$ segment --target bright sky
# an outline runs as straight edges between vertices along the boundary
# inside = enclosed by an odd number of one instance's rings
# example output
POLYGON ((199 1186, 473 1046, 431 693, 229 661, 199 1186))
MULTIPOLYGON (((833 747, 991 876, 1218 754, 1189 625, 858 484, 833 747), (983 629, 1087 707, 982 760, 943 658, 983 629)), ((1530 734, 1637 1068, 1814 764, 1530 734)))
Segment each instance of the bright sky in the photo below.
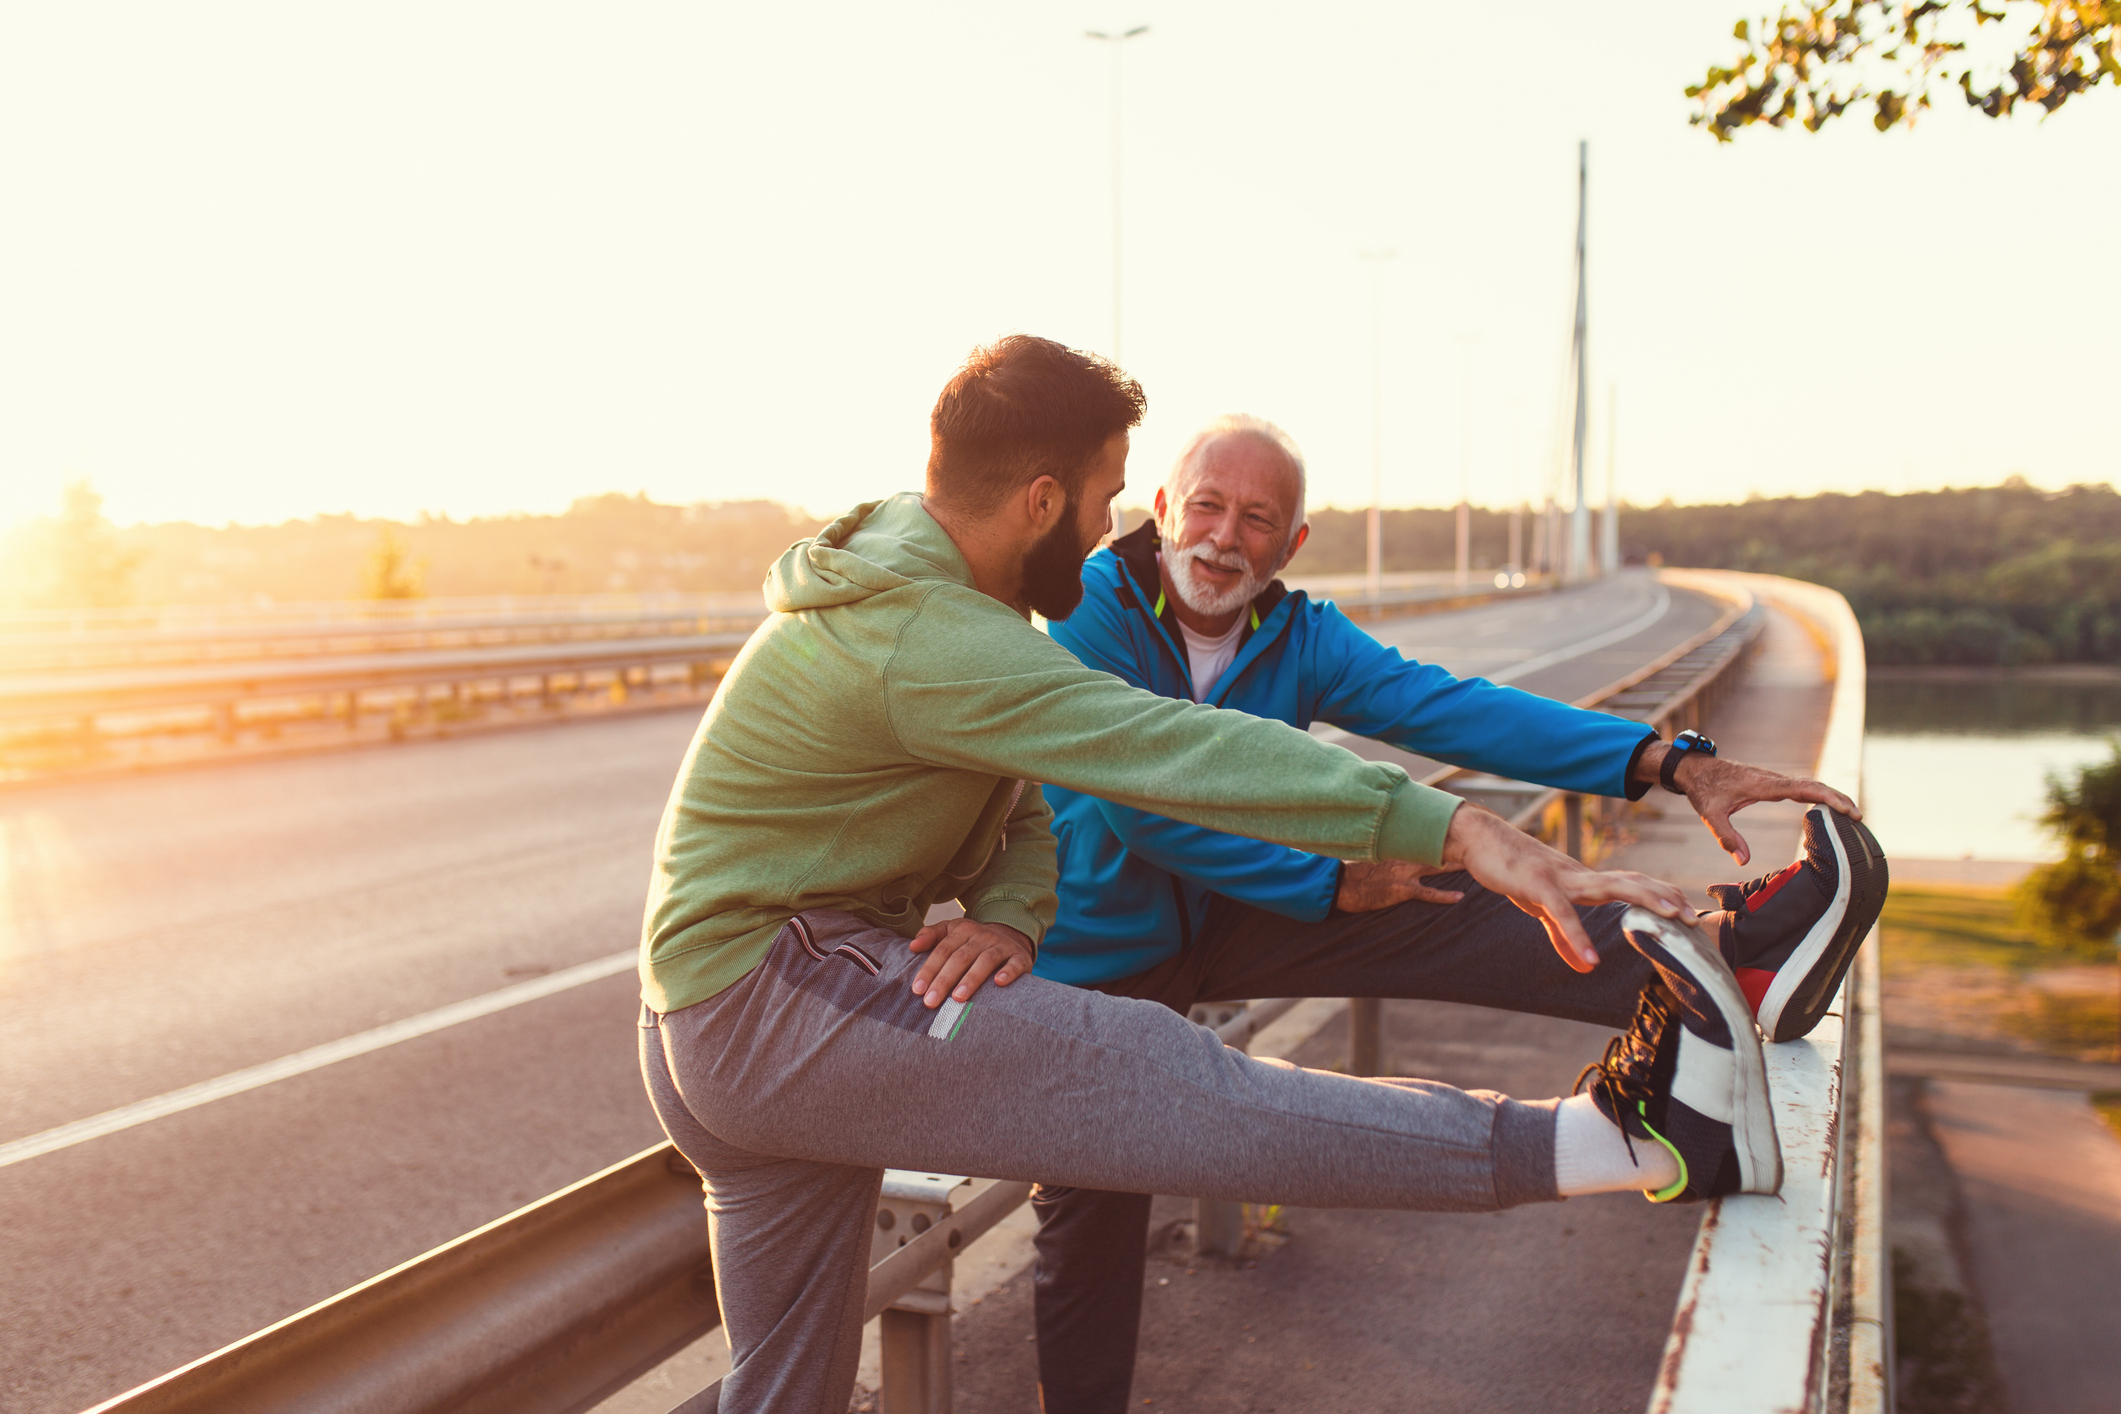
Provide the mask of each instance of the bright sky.
POLYGON ((1382 269, 1385 501, 1404 504, 1535 495, 1552 463, 1567 327, 1577 139, 1590 147, 1594 423, 1617 384, 1622 493, 1638 501, 1992 482, 2015 470, 2049 486, 2121 471, 2107 387, 2121 294, 2106 261, 2121 217, 2121 94, 2101 91, 2045 122, 1937 111, 1915 133, 1750 131, 1723 149, 1687 124, 1683 85, 1728 56, 1743 0, 1513 4, 1056 3, 785 6, 462 4, 17 4, 0 17, 0 526, 54 508, 64 479, 91 477, 117 520, 267 521, 306 514, 545 511, 614 488, 676 501, 772 496, 824 513, 919 482, 931 400, 966 348, 1013 329, 1111 350, 1110 51, 1082 31, 1152 26, 1126 46, 1124 360, 1151 398, 1131 471, 1141 500, 1194 424, 1229 409, 1279 420, 1311 456, 1314 503, 1365 504, 1370 482, 1374 249, 1398 252, 1382 269))

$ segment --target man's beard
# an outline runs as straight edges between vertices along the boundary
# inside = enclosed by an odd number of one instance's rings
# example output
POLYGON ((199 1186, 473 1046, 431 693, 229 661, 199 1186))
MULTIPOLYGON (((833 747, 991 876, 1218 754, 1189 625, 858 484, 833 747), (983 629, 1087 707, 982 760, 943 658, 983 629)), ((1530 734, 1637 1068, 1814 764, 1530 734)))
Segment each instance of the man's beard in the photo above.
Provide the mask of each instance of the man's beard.
POLYGON ((1060 521, 1034 544, 1023 560, 1023 592, 1027 606, 1050 621, 1067 620, 1083 599, 1082 569, 1089 553, 1077 539, 1076 500, 1070 496, 1060 521))
POLYGON ((1162 559, 1179 598, 1193 611, 1207 617, 1218 617, 1250 603, 1264 588, 1268 578, 1239 553, 1226 556, 1216 553, 1205 539, 1187 548, 1175 549, 1166 544, 1162 559), (1242 571, 1239 581, 1226 589, 1217 589, 1196 576, 1195 562, 1200 560, 1242 571))

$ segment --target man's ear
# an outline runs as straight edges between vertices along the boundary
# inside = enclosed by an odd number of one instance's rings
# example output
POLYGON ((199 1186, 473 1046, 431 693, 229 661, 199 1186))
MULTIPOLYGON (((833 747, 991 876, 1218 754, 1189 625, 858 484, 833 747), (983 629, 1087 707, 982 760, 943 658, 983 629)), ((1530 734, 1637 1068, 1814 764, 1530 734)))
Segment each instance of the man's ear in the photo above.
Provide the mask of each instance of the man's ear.
POLYGON ((1153 514, 1157 524, 1160 528, 1164 525, 1167 508, 1166 488, 1159 486, 1156 491, 1153 500, 1153 514))
POLYGON ((1033 531, 1041 535, 1051 530, 1061 519, 1066 512, 1068 498, 1065 490, 1056 478, 1049 474, 1040 476, 1026 486, 1022 503, 1033 531))
POLYGON ((1288 566, 1308 538, 1310 528, 1307 520, 1298 530, 1293 540, 1280 560, 1276 573, 1288 566))

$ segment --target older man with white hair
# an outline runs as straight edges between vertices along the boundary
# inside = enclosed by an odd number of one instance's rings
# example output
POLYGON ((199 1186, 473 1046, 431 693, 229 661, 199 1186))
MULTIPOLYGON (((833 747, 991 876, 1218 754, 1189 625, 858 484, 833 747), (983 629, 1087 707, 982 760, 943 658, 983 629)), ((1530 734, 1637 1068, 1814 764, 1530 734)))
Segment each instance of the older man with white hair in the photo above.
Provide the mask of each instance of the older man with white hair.
MULTIPOLYGON (((1275 579, 1306 540, 1304 460, 1292 439, 1269 422, 1236 415, 1213 421, 1190 441, 1154 500, 1155 518, 1088 559, 1081 607, 1049 632, 1084 662, 1148 690, 1308 728, 1316 720, 1438 760, 1574 791, 1637 799, 1654 783, 1685 796, 1741 865, 1750 855, 1728 817, 1747 803, 1794 798, 1852 814, 1848 800, 1819 783, 1715 758, 1713 743, 1693 732, 1667 744, 1639 723, 1451 674, 1380 644, 1338 611, 1275 579)), ((1198 1002, 1256 997, 1359 996, 1448 1000, 1625 1027, 1643 997, 1656 995, 1648 962, 1624 940, 1620 904, 1578 910, 1597 957, 1566 961, 1542 924, 1466 875, 1398 861, 1348 862, 1226 834, 1048 784, 1059 855, 1059 916, 1045 934, 1033 971, 1052 980, 1187 1010, 1198 1002)), ((1033 1197, 1040 1221, 1035 1289, 1042 1408, 1046 1414, 1118 1414, 1130 1398, 1151 1197, 1045 1185, 1033 1197)), ((1850 849, 1873 852, 1876 844, 1851 818, 1809 811, 1803 858, 1768 877, 1715 891, 1725 912, 1703 918, 1770 1039, 1791 1040, 1816 1024, 1869 922, 1844 886, 1850 849)), ((1587 1121, 1604 1080, 1560 1107, 1562 1128, 1587 1121)), ((1647 1192, 1654 1202, 1692 1196, 1682 1184, 1647 1192)), ((1588 1076, 1610 1074, 1612 1054, 1588 1076)))

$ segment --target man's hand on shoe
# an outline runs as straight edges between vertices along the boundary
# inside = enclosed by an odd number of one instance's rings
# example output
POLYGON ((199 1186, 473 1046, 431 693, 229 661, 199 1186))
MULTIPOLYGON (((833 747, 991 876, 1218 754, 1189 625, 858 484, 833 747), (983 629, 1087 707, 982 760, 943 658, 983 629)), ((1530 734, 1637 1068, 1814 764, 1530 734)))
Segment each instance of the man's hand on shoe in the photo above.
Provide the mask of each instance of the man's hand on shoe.
POLYGON ((1421 882, 1427 876, 1448 872, 1441 867, 1397 860, 1345 861, 1333 907, 1344 914, 1377 911, 1411 899, 1443 904, 1453 904, 1463 900, 1463 891, 1439 889, 1421 882))
MULTIPOLYGON (((1862 819, 1861 811, 1849 797, 1819 781, 1785 774, 1731 760, 1689 753, 1675 769, 1675 780, 1686 792, 1687 799, 1722 847, 1741 865, 1750 863, 1750 847, 1732 825, 1730 816, 1749 805, 1768 801, 1791 800, 1824 806, 1855 819, 1862 819)), ((1654 783, 1668 747, 1660 744, 1642 752, 1636 769, 1654 783)))
POLYGON ((1667 918, 1692 917, 1684 892, 1672 885, 1635 872, 1594 870, 1511 826, 1503 817, 1469 802, 1456 809, 1446 836, 1442 866, 1463 869, 1490 890, 1508 897, 1515 905, 1542 924, 1561 959, 1578 972, 1590 972, 1599 960, 1576 911, 1579 906, 1618 901, 1639 905, 1667 918))
POLYGON ((912 952, 933 952, 913 979, 912 988, 929 1008, 939 1007, 947 995, 960 1002, 969 1001, 980 985, 991 977, 999 987, 1031 971, 1036 953, 1027 937, 1011 927, 964 918, 926 925, 909 942, 912 952))

